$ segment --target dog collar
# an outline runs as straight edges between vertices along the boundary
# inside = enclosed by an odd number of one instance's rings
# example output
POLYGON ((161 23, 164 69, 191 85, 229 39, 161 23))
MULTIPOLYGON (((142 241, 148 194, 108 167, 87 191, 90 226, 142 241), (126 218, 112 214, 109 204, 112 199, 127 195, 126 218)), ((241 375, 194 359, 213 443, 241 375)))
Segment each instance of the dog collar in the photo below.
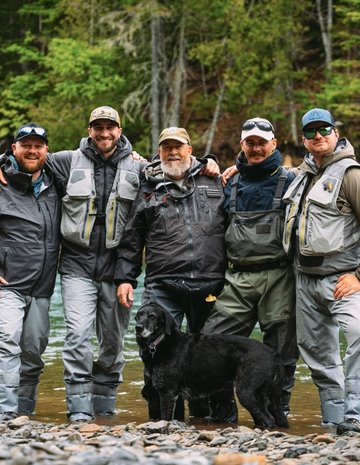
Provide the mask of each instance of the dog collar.
POLYGON ((149 347, 149 351, 151 354, 152 358, 154 357, 156 350, 156 349, 160 342, 164 339, 165 335, 166 334, 161 334, 156 340, 149 344, 148 349, 149 347))

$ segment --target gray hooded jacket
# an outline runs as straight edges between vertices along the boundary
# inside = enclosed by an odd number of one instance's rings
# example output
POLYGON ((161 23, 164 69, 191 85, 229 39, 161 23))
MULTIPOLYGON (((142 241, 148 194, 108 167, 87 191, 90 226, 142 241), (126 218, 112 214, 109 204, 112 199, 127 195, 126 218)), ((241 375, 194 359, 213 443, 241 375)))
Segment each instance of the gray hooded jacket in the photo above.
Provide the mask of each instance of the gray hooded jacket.
POLYGON ((1 186, 0 205, 0 275, 10 283, 5 288, 14 290, 28 296, 50 298, 53 292, 57 268, 59 245, 60 204, 51 173, 46 165, 43 174, 44 178, 42 189, 38 198, 35 197, 32 185, 31 175, 20 172, 13 166, 12 161, 8 157, 12 154, 9 150, 2 159, 4 173, 8 182, 7 186, 1 186))

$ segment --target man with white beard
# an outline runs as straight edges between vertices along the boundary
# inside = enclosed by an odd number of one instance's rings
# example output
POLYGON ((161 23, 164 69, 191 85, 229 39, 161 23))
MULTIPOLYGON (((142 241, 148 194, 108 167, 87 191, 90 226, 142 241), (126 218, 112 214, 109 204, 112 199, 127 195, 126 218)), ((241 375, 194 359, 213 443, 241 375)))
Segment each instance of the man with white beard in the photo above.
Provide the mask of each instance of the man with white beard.
MULTIPOLYGON (((199 332, 205 321, 217 296, 223 287, 226 264, 226 256, 224 239, 225 221, 223 205, 224 197, 220 177, 212 178, 201 175, 201 170, 207 161, 193 157, 188 132, 183 128, 171 127, 163 130, 159 139, 159 159, 146 167, 145 176, 126 225, 118 250, 118 259, 115 274, 115 282, 118 286, 117 296, 122 306, 130 308, 133 302, 133 290, 137 284, 137 278, 141 272, 144 246, 146 266, 145 287, 141 303, 157 303, 171 313, 180 329, 185 315, 189 332, 199 332)), ((202 416, 207 411, 199 411, 198 405, 189 411, 193 416, 202 416)), ((150 418, 156 419, 160 413, 156 407, 153 411, 150 402, 149 407, 150 418)), ((143 396, 147 395, 145 385, 143 396)))

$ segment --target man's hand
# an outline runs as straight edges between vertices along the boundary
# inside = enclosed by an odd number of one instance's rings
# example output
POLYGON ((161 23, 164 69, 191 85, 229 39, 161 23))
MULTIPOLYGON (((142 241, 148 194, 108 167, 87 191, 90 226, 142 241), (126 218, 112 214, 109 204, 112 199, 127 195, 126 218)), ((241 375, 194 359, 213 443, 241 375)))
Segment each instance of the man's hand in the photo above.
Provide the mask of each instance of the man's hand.
POLYGON ((239 172, 239 171, 236 166, 237 165, 232 165, 226 169, 222 175, 222 183, 224 187, 227 183, 229 179, 239 172))
MULTIPOLYGON (((131 154, 133 159, 137 161, 147 161, 147 159, 143 157, 135 151, 132 151, 131 154)), ((0 180, 1 182, 1 178, 0 180)))
POLYGON ((117 291, 117 297, 121 305, 129 309, 132 307, 134 299, 133 296, 133 286, 129 283, 123 283, 118 286, 117 291))
POLYGON ((3 173, 2 169, 0 169, 0 183, 4 185, 7 185, 8 183, 3 173))
POLYGON ((4 278, 0 276, 0 284, 7 285, 8 285, 8 283, 4 278))
POLYGON ((201 171, 201 175, 207 176, 212 178, 220 175, 220 170, 219 166, 213 159, 209 158, 207 158, 207 163, 201 171))
POLYGON ((358 278, 353 274, 348 273, 340 276, 336 284, 334 291, 334 295, 335 299, 340 299, 346 296, 351 295, 360 290, 360 282, 358 278))

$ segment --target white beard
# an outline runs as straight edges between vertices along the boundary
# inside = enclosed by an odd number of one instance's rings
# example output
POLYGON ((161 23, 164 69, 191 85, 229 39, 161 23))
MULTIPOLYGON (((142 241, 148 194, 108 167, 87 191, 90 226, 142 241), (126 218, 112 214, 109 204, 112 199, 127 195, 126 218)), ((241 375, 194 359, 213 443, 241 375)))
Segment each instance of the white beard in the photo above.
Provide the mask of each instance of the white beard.
POLYGON ((171 179, 175 179, 175 180, 184 178, 189 169, 191 165, 191 160, 182 160, 181 162, 177 161, 170 160, 166 162, 161 161, 161 168, 165 176, 171 179))

